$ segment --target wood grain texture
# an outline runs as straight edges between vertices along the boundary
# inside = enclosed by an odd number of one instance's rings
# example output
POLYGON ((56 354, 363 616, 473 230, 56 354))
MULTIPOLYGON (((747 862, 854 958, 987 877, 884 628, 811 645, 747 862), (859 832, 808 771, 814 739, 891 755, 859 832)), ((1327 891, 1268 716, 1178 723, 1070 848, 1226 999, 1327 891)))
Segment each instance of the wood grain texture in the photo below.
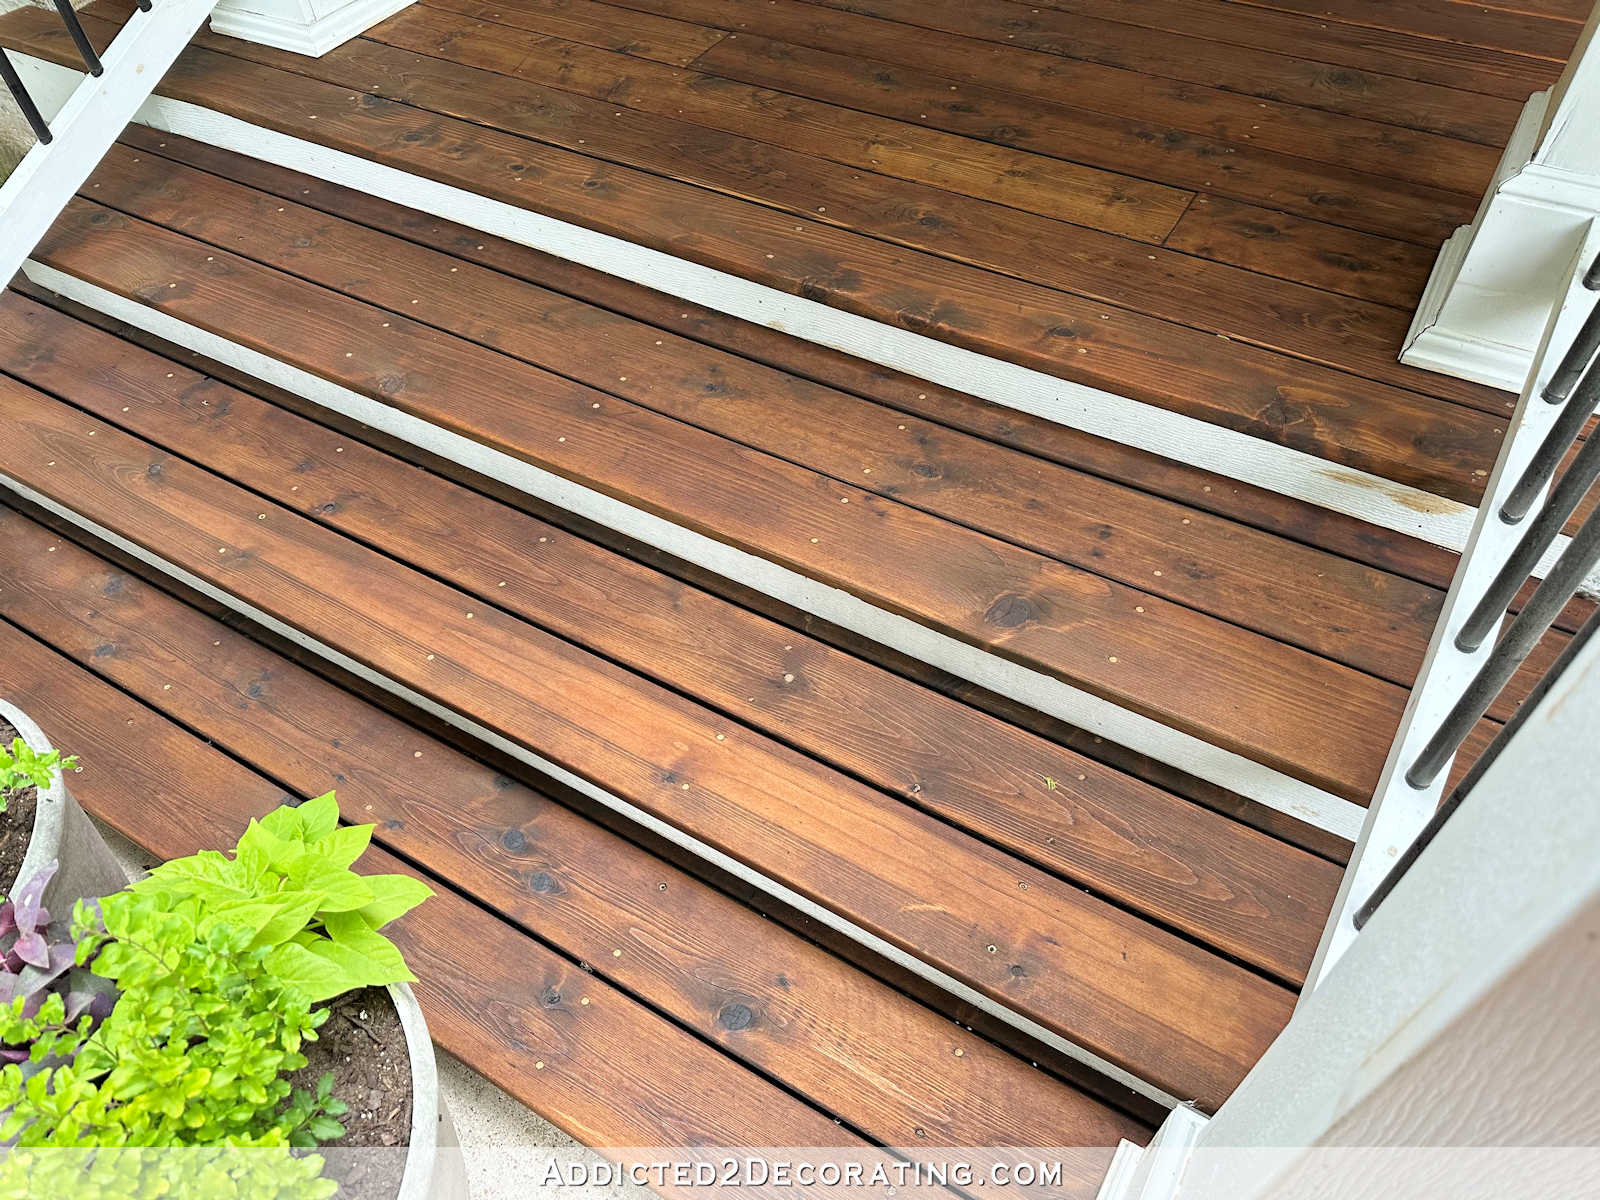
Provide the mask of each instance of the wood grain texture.
POLYGON ((1374 28, 1359 28, 1309 17, 1237 4, 1220 16, 1213 0, 1039 0, 1038 6, 1088 17, 1121 21, 1147 31, 1159 31, 1269 51, 1280 55, 1308 57, 1327 64, 1446 85, 1466 91, 1522 100, 1532 91, 1550 85, 1560 73, 1558 63, 1478 47, 1446 44, 1431 39, 1374 28))
POLYGON ((911 954, 931 959, 976 989, 1176 1093, 1218 1104, 1287 1019, 1290 993, 855 783, 724 718, 315 524, 18 383, 0 382, 0 414, 16 434, 0 447, 0 469, 232 594, 603 787, 788 885, 911 954))
POLYGON ((367 33, 368 39, 513 75, 605 101, 751 137, 883 175, 892 176, 1145 241, 1160 242, 1184 210, 1193 193, 1134 177, 1089 167, 714 76, 643 61, 626 54, 465 17, 461 13, 413 5, 367 33))
POLYGON ((1217 196, 1198 196, 1164 243, 1169 247, 1270 275, 1285 277, 1314 286, 1396 307, 1410 313, 1418 302, 1437 255, 1429 248, 1332 226, 1217 196))
POLYGON ((93 176, 97 201, 463 337, 833 478, 1401 683, 1413 679, 1441 600, 1436 591, 1149 497, 1139 492, 1011 451, 707 347, 676 334, 355 225, 158 157, 116 148, 93 176))
MULTIPOLYGON (((1501 427, 1491 418, 1381 384, 1354 385, 1350 376, 1205 334, 944 261, 933 272, 920 255, 521 139, 198 50, 185 56, 162 84, 164 92, 361 154, 380 150, 390 164, 519 205, 537 204, 543 211, 636 241, 646 234, 655 247, 865 315, 1267 438, 1444 495, 1469 500, 1477 494, 1501 427)), ((35 52, 71 54, 66 35, 37 20, 24 40, 35 52)), ((25 13, 10 13, 5 30, 14 32, 25 13)))
POLYGON ((1030 214, 898 179, 861 174, 842 165, 677 120, 535 85, 444 59, 419 59, 404 50, 362 41, 315 60, 224 38, 229 53, 336 84, 354 78, 380 81, 369 93, 564 149, 675 179, 787 214, 1104 303, 1403 387, 1418 387, 1498 416, 1507 408, 1504 392, 1427 375, 1396 360, 1410 318, 1403 312, 1030 214))
POLYGON ((436 425, 620 499, 1037 670, 1051 674, 1355 799, 1369 793, 1366 761, 1398 720, 1401 689, 1255 634, 951 524, 848 483, 834 481, 412 321, 269 270, 114 212, 78 201, 36 251, 36 258, 327 378, 436 425))
POLYGON ((1043 866, 1291 981, 1301 982, 1337 885, 1336 869, 1222 818, 837 650, 351 440, 42 308, 11 297, 0 304, 6 318, 0 366, 41 390, 71 395, 86 410, 226 474, 230 479, 677 689, 1043 866), (532 560, 520 548, 539 546, 532 560))
MULTIPOLYGON (((822 9, 800 0, 781 0, 758 8, 753 17, 740 7, 739 36, 752 33, 869 60, 924 67, 961 81, 1203 135, 1231 144, 1237 153, 1268 150, 1362 172, 1470 194, 1483 190, 1498 156, 1487 146, 1400 127, 1392 114, 1381 122, 1247 95, 1234 91, 1085 61, 1077 55, 1082 18, 997 0, 976 4, 955 0, 872 0, 867 4, 827 2, 822 9)), ((736 8, 719 0, 692 0, 697 7, 710 4, 724 26, 732 20, 736 8)), ((429 0, 453 5, 461 0, 429 0)))
MULTIPOLYGON (((393 936, 420 979, 414 987, 436 1042, 580 1141, 596 1147, 639 1145, 863 1145, 828 1118, 587 972, 459 896, 437 886, 434 897, 392 926, 393 936), (552 1007, 543 1000, 553 991, 567 1000, 552 1007)), ((152 853, 167 859, 233 843, 248 821, 294 796, 8 624, 0 623, 8 692, 61 745, 81 748, 83 770, 73 778, 73 792, 86 809, 152 853)), ((379 848, 360 860, 364 871, 419 874, 379 848)))
MULTIPOLYGON (((1495 96, 1466 91, 1457 71, 1430 71, 1427 62, 1414 68, 1433 81, 1412 79, 1367 60, 1339 64, 1317 60, 1323 52, 1320 40, 1302 29, 1299 42, 1262 48, 1217 39, 1217 22, 1190 22, 1177 32, 1129 23, 1127 18, 1143 10, 1116 3, 1070 10, 1070 37, 1064 35, 1052 6, 1000 2, 973 7, 1001 16, 1012 28, 1006 43, 1162 79, 1229 91, 1270 103, 1278 102, 1359 117, 1367 120, 1440 133, 1493 146, 1508 136, 1527 91, 1494 79, 1495 96)), ((739 20, 764 21, 762 14, 720 22, 705 6, 722 0, 614 0, 620 6, 643 11, 675 9, 708 24, 737 30, 739 20)), ((878 11, 870 0, 828 1, 831 9, 869 17, 878 11)), ((1000 50, 973 42, 968 49, 975 61, 960 70, 984 70, 983 57, 1004 57, 1000 50)), ((517 0, 518 8, 546 0, 517 0)), ((751 33, 765 26, 750 25, 751 33)))
POLYGON ((8 585, 0 600, 5 618, 301 796, 336 790, 348 821, 379 824, 378 841, 518 925, 538 930, 544 939, 742 1061, 765 1071, 883 1144, 1108 1146, 1121 1136, 1141 1137, 1141 1127, 949 1022, 630 843, 311 673, 17 513, 0 510, 8 585))
POLYGON ((1237 0, 1248 5, 1344 24, 1434 39, 1566 63, 1579 32, 1570 21, 1453 0, 1406 0, 1400 3, 1384 3, 1371 0, 1237 0))
POLYGON ((1440 588, 1448 585, 1455 557, 1438 547, 1389 533, 1313 505, 1244 485, 1192 465, 1152 455, 884 368, 501 239, 317 179, 178 137, 134 126, 125 133, 125 142, 149 153, 168 154, 295 203, 307 205, 523 279, 542 282, 556 290, 803 379, 809 379, 1060 464, 1133 485, 1148 492, 1440 588))

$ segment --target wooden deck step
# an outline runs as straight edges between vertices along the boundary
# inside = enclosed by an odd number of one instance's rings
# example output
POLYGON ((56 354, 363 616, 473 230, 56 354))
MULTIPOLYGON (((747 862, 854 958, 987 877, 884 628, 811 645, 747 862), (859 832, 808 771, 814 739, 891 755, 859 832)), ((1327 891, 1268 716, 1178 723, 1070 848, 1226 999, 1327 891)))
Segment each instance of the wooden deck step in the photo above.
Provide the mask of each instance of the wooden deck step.
MULTIPOLYGON (((847 168, 692 125, 655 128, 662 118, 561 93, 536 100, 532 85, 481 69, 413 55, 363 40, 316 60, 295 58, 281 70, 234 56, 274 54, 236 41, 227 55, 197 46, 162 83, 165 94, 498 200, 541 212, 1032 368, 1162 406, 1456 499, 1476 497, 1509 408, 1504 395, 1398 367, 1393 357, 1404 322, 1398 310, 1163 249, 1153 270, 1148 246, 1054 221, 1049 235, 1002 234, 956 215, 970 202, 945 192, 897 205, 873 215, 881 195, 897 194, 902 182, 885 176, 852 178, 847 168), (750 192, 841 172, 822 199, 750 192), (679 164, 644 160, 667 142, 699 147, 679 164), (1059 247, 1075 247, 1052 286, 1034 281, 1059 247), (971 247, 933 246, 939 239, 968 239, 971 247), (782 159, 782 172, 751 169, 782 159)), ((20 10, 0 22, 0 35, 30 52, 67 61, 71 42, 47 22, 20 10)), ((1004 228, 1041 217, 1009 209, 1004 228)))
POLYGON ((763 879, 772 880, 1007 1011, 1170 1093, 1211 1107, 1220 1102, 1287 1018, 1292 993, 791 750, 754 730, 547 633, 485 599, 449 586, 44 393, 8 379, 0 389, 0 411, 13 435, 0 450, 0 471, 25 487, 288 627, 567 773, 569 778, 698 840, 763 879))
POLYGON ((876 668, 809 636, 692 587, 234 389, 213 386, 192 371, 12 294, 0 301, 0 368, 39 390, 72 397, 84 409, 193 460, 223 468, 229 478, 346 534, 390 550, 571 640, 678 689, 1103 895, 1294 983, 1302 979, 1339 877, 1330 865, 1126 775, 876 668), (115 389, 86 386, 84 376, 118 379, 115 389), (526 564, 517 547, 540 546, 539 563, 526 564))
MULTIPOLYGON (((701 1139, 722 1144, 794 1139, 793 1144, 848 1144, 849 1136, 831 1120, 719 1055, 710 1047, 488 913, 443 888, 427 905, 397 922, 394 938, 422 974, 416 990, 438 1044, 483 1069, 495 1082, 584 1142, 600 1146, 701 1139), (574 1011, 542 1002, 550 990, 592 1002, 574 1011)), ((152 853, 170 858, 231 843, 247 822, 294 795, 8 625, 0 625, 8 669, 8 692, 60 745, 80 748, 87 765, 72 787, 86 809, 152 853)), ((364 870, 418 872, 378 848, 362 858, 364 870)))
MULTIPOLYGON (((681 1037, 674 1022, 882 1145, 1111 1145, 1121 1136, 1142 1137, 1142 1127, 885 986, 624 839, 372 705, 19 513, 0 508, 7 585, 0 597, 0 645, 16 672, 53 712, 84 710, 100 727, 72 730, 87 773, 73 787, 98 812, 164 854, 176 852, 168 831, 146 825, 135 804, 140 791, 111 768, 125 736, 107 728, 130 703, 84 677, 89 671, 299 797, 336 789, 348 820, 378 823, 377 842, 489 910, 467 921, 470 904, 451 898, 440 916, 428 905, 412 921, 457 921, 455 953, 522 964, 527 982, 483 1007, 527 1020, 572 1021, 597 1002, 636 1024, 649 1052, 634 1059, 641 1069, 681 1037), (568 963, 592 964, 594 987, 565 987, 549 965, 526 962, 554 956, 514 930, 531 930, 568 963), (76 663, 79 671, 55 661, 18 629, 76 663), (669 1018, 648 1020, 640 1002, 669 1018)), ((203 774, 194 790, 169 800, 214 842, 233 835, 256 790, 219 791, 230 807, 213 815, 203 774)), ((757 1145, 784 1134, 799 1104, 779 1092, 769 1113, 734 1114, 757 1145)), ((450 984, 449 960, 436 963, 431 942, 411 959, 426 989, 450 984)), ((509 1052, 508 1030, 468 1057, 486 1071, 509 1052)), ((516 1089, 550 1105, 545 1076, 522 1065, 516 1089)), ((621 1109, 626 1096, 667 1082, 640 1077, 633 1089, 601 1097, 621 1109)), ((671 1144, 689 1131, 664 1123, 649 1144, 671 1144)), ((706 1081, 742 1074, 714 1054, 706 1081)), ((574 1132, 589 1140, 620 1134, 579 1122, 574 1132)), ((167 778, 191 782, 179 755, 167 778)), ((547 1034, 525 1053, 556 1051, 547 1034)), ((596 1080, 616 1088, 621 1065, 596 1080)), ((614 1038, 596 1048, 610 1054, 625 1044, 614 1038)), ((597 1035, 566 1033, 579 1047, 597 1035)), ((705 1124, 702 1135, 735 1133, 705 1124)))
MULTIPOLYGON (((937 517, 861 487, 814 472, 414 320, 448 288, 448 269, 401 311, 376 307, 81 199, 72 205, 35 255, 41 261, 303 369, 405 413, 634 505, 970 643, 1357 800, 1365 799, 1404 698, 1400 687, 937 517)), ((907 439, 890 417, 880 437, 907 439)))

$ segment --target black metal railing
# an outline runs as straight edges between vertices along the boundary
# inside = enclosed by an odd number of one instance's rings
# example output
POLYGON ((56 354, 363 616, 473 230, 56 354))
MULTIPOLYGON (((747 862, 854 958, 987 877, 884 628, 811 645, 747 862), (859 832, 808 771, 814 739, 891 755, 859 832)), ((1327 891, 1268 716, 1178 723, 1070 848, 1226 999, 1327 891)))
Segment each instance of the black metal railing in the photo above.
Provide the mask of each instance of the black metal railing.
MULTIPOLYGON (((1406 771, 1404 781, 1417 791, 1429 788, 1457 754, 1462 744, 1600 561, 1600 514, 1597 510, 1585 519, 1535 590, 1506 627, 1474 675, 1406 771)), ((1596 301, 1541 395, 1545 403, 1565 405, 1494 518, 1510 526, 1523 522, 1600 403, 1600 301, 1596 301)), ((1456 649, 1470 654, 1482 646, 1600 476, 1600 437, 1599 433, 1584 442, 1470 612, 1454 639, 1456 649)), ((1600 625, 1599 613, 1587 622, 1461 783, 1456 787, 1354 915, 1354 927, 1361 929, 1458 807, 1559 673, 1600 625)), ((1582 278, 1584 289, 1600 293, 1600 259, 1598 255, 1582 278)))
MULTIPOLYGON (((53 139, 48 123, 29 94, 4 48, 0 48, 0 76, 40 143, 49 144, 53 139)), ((89 74, 97 77, 103 74, 103 65, 72 5, 70 0, 55 0, 55 5, 70 35, 89 74)), ((138 8, 143 11, 151 11, 151 0, 137 0, 138 8)))

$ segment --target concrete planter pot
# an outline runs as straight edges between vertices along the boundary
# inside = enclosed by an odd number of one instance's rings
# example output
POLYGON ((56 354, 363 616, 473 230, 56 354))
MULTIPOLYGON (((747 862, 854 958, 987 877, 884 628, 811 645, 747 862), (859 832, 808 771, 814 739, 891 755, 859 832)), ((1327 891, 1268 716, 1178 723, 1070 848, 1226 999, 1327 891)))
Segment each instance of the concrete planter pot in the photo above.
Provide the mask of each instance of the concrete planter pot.
MULTIPOLYGON (((31 837, 13 889, 54 860, 59 867, 44 891, 43 902, 52 913, 68 915, 77 899, 107 895, 127 885, 127 875, 91 821, 72 796, 62 775, 58 773, 48 789, 39 789, 31 837)), ((53 748, 41 729, 24 713, 6 701, 0 699, 0 716, 15 728, 25 743, 37 753, 48 753, 53 748)))
POLYGON ((408 985, 390 985, 387 990, 399 1016, 406 1040, 412 1085, 412 1106, 410 1141, 397 1200, 468 1200, 468 1185, 463 1159, 458 1150, 454 1127, 439 1089, 434 1051, 423 1014, 408 985))

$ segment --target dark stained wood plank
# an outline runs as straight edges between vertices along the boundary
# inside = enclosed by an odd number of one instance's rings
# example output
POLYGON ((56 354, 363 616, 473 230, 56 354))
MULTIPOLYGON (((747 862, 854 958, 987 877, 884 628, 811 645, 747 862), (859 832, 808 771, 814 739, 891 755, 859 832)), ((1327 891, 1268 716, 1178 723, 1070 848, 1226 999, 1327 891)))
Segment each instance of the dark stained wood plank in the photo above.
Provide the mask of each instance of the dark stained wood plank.
POLYGON ((1368 794, 1368 751, 1398 720, 1399 688, 1133 589, 1053 561, 711 435, 610 395, 314 286, 91 204, 75 202, 35 252, 36 258, 361 392, 402 411, 613 496, 1016 661, 1352 798, 1368 794))
POLYGON ((1370 28, 1357 28, 1293 14, 1235 5, 1220 14, 1214 0, 1036 0, 1039 7, 1123 22, 1148 30, 1216 40, 1232 46, 1249 47, 1363 71, 1381 73, 1519 100, 1554 81, 1561 68, 1554 62, 1370 28))
POLYGON ((918 120, 951 132, 1144 176, 1201 193, 1220 194, 1313 219, 1422 244, 1436 244, 1456 226, 1468 203, 1464 195, 1399 182, 1196 134, 954 80, 919 66, 874 62, 810 47, 744 34, 731 36, 695 64, 708 72, 908 120, 918 120))
MULTIPOLYGON (((1315 38, 1285 52, 1225 44, 1203 27, 1193 36, 1130 25, 1123 20, 1121 4, 1105 5, 1101 13, 1073 12, 1069 39, 1064 39, 1056 17, 1043 5, 1004 4, 972 7, 1005 14, 1013 36, 1004 39, 1008 45, 1026 47, 1159 79, 1165 78, 1279 102, 1346 114, 1377 122, 1436 132, 1490 145, 1503 143, 1515 123, 1525 91, 1493 81, 1503 98, 1454 90, 1464 86, 1453 72, 1438 72, 1438 82, 1422 82, 1400 77, 1366 61, 1338 66, 1314 60, 1315 38)), ((680 11, 693 20, 738 31, 743 20, 749 33, 766 27, 762 6, 740 6, 744 15, 719 16, 734 10, 719 0, 613 0, 620 6, 642 11, 680 11)), ((983 57, 1001 57, 1002 48, 972 41, 967 52, 975 61, 960 70, 984 70, 983 57)), ((830 3, 828 7, 865 16, 878 12, 871 0, 830 3)), ((520 12, 552 0, 508 0, 501 12, 520 12)), ((835 44, 820 38, 806 43, 827 49, 835 44)))
POLYGON ((1432 249, 1320 223, 1216 196, 1198 196, 1164 243, 1170 248, 1403 309, 1409 313, 1417 305, 1436 256, 1432 249))
MULTIPOLYGON (((994 0, 979 5, 959 0, 883 0, 818 7, 798 0, 781 0, 751 9, 721 0, 695 0, 697 15, 709 3, 722 24, 738 23, 740 36, 750 33, 866 59, 922 67, 959 80, 1219 139, 1242 152, 1257 148, 1472 195, 1484 190, 1499 156, 1491 147, 1398 127, 1393 115, 1381 122, 1261 98, 1195 82, 1173 80, 1085 61, 1077 54, 1082 18, 994 0)), ((432 3, 474 3, 478 0, 428 0, 432 3)))
MULTIPOLYGON (((668 589, 657 604, 670 609, 683 602, 673 580, 769 618, 788 631, 804 631, 802 643, 788 636, 783 644, 801 645, 811 641, 877 666, 1022 731, 1041 737, 1056 747, 1254 828, 1337 864, 1348 861, 1349 843, 1192 775, 962 681, 862 637, 813 618, 718 576, 537 500, 532 497, 324 410, 297 396, 223 364, 175 346, 134 327, 39 288, 22 279, 12 288, 40 303, 160 356, 171 370, 174 363, 257 396, 429 472, 482 492, 516 511, 574 537, 574 544, 600 546, 656 571, 668 589)), ((1040 839, 1051 848, 1045 819, 1034 813, 1024 822, 1018 853, 1038 862, 1040 839)), ((913 774, 888 776, 883 788, 915 802, 919 794, 910 790, 920 780, 913 774)), ((757 658, 765 685, 754 692, 778 692, 773 662, 757 658)), ((865 778, 884 751, 877 746, 867 752, 865 778)), ((1004 769, 989 772, 985 784, 1010 777, 1004 769)), ((1003 821, 989 840, 1006 845, 1003 821)), ((1037 761, 1041 756, 1023 746, 1021 761, 1037 761)), ((827 747, 817 755, 825 761, 839 761, 827 747)), ((383 705, 382 693, 362 693, 383 705)), ((1011 743, 984 741, 992 750, 1011 743)), ((906 753, 926 753, 917 742, 906 753)), ((750 701, 749 688, 734 700, 750 701)), ((701 628, 717 627, 709 615, 701 628)), ((1085 785, 1073 774, 1067 782, 1085 785)), ((792 725, 785 736, 796 738, 792 725)), ((1099 779, 1093 770, 1084 779, 1099 779)))
POLYGON ((1525 55, 1565 64, 1579 32, 1570 22, 1453 0, 1401 0, 1392 4, 1370 0, 1236 0, 1242 4, 1315 18, 1319 23, 1329 21, 1525 55))
POLYGON ((952 260, 1382 381, 1466 403, 1495 416, 1506 410, 1505 393, 1419 371, 1396 360, 1410 319, 1407 313, 1204 260, 896 179, 865 175, 840 165, 713 130, 498 76, 478 69, 362 40, 315 60, 227 38, 230 53, 326 81, 379 80, 369 93, 717 191, 729 196, 952 260))
POLYGON ((1412 680, 1440 606, 1437 591, 1051 464, 699 345, 676 334, 387 236, 142 152, 115 148, 93 177, 99 202, 456 334, 799 465, 1400 683, 1412 680))
MULTIPOLYGON (((501 25, 481 23, 452 12, 413 5, 367 33, 369 39, 532 80, 625 107, 665 115, 748 136, 875 173, 924 183, 938 188, 1145 241, 1161 242, 1180 216, 1194 193, 1134 177, 1081 165, 714 76, 642 61, 627 55, 501 25)), ((225 50, 224 41, 204 43, 225 50)))
MULTIPOLYGON (((420 980, 414 987, 436 1042, 579 1140, 598 1147, 635 1145, 862 1145, 847 1130, 592 975, 437 884, 434 898, 396 923, 392 933, 420 980), (572 1001, 552 1008, 542 1001, 552 989, 572 1001)), ((88 811, 159 857, 170 858, 231 844, 249 820, 292 798, 269 781, 16 629, 0 622, 9 696, 36 718, 55 743, 75 749, 84 764, 71 786, 88 811)), ((378 848, 361 859, 365 871, 419 874, 378 848)))
MULTIPOLYGON (((1208 335, 944 262, 935 275, 913 254, 658 179, 478 127, 420 115, 411 109, 195 49, 164 79, 162 91, 363 155, 378 147, 391 165, 635 240, 652 228, 656 247, 979 351, 1184 412, 1458 500, 1474 500, 1502 428, 1487 415, 1440 408, 1437 401, 1377 384, 1353 385, 1350 377, 1208 335), (525 172, 540 172, 532 186, 525 172)), ((69 56, 71 43, 58 28, 22 9, 8 15, 4 33, 38 53, 69 56)))
POLYGON ((522 927, 527 927, 672 1018, 886 1145, 1039 1145, 1110 1146, 1141 1127, 926 1009, 630 843, 350 694, 14 512, 0 509, 8 585, 0 597, 0 613, 12 622, 302 796, 336 790, 347 820, 379 823, 378 841, 522 927))
POLYGON ((229 478, 674 687, 1037 863, 1291 981, 1301 983, 1339 879, 1335 868, 1076 754, 1029 735, 800 634, 274 407, 13 296, 0 302, 0 364, 13 375, 174 451, 222 470, 229 478), (541 547, 532 561, 520 547, 541 547))
POLYGON ((0 383, 0 409, 14 434, 0 449, 1 470, 197 576, 524 746, 738 857, 912 954, 938 962, 964 982, 1162 1086, 1212 1107, 1222 1099, 1287 1019, 1291 993, 949 829, 723 718, 373 552, 18 383, 0 383))
POLYGON ((123 137, 127 143, 153 153, 166 153, 293 202, 308 205, 524 279, 541 281, 562 292, 805 379, 814 380, 1048 460, 1132 484, 1152 493, 1443 589, 1454 570, 1454 555, 1441 549, 1169 459, 1160 458, 842 354, 473 230, 282 168, 167 134, 132 125, 123 137))

